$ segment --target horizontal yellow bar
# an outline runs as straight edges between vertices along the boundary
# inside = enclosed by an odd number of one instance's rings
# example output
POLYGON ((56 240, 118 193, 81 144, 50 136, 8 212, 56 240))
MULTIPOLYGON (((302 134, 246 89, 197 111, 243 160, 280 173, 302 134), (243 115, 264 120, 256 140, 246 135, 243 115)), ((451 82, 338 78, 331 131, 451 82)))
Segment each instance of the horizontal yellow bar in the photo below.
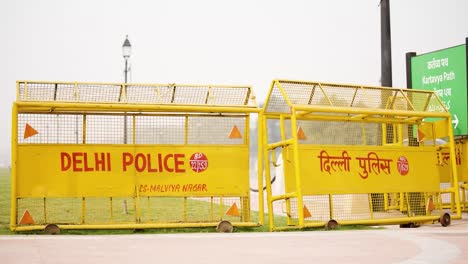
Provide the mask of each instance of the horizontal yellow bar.
MULTIPOLYGON (((338 223, 340 225, 390 225, 404 223, 413 222, 417 223, 428 222, 439 220, 440 216, 421 216, 419 217, 398 218, 384 219, 372 219, 350 220, 339 220, 338 223)), ((324 222, 319 222, 307 223, 307 221, 304 225, 305 228, 316 227, 324 227, 328 221, 322 221, 324 222)), ((299 229, 299 226, 295 225, 297 226, 292 226, 276 227, 272 230, 277 231, 281 231, 293 229, 299 229)), ((456 220, 461 219, 454 215, 450 219, 456 220)))
POLYGON ((363 119, 369 116, 368 114, 360 114, 358 115, 357 115, 350 117, 351 120, 360 119, 358 120, 363 119))
POLYGON ((271 202, 292 198, 296 198, 297 197, 297 193, 295 192, 290 192, 292 193, 287 193, 282 195, 272 196, 271 198, 271 202))
MULTIPOLYGON (((296 229, 300 229, 300 227, 298 226, 282 226, 280 227, 275 227, 271 230, 276 231, 283 231, 296 229)), ((323 226, 323 225, 324 224, 320 225, 323 226)), ((318 225, 317 227, 319 227, 318 225)))
MULTIPOLYGON (((144 117, 148 116, 167 117, 184 117, 188 115, 191 117, 210 117, 231 118, 246 118, 251 113, 226 113, 218 114, 214 116, 207 113, 192 113, 188 114, 185 112, 167 112, 165 113, 145 113, 144 117)), ((96 116, 121 116, 124 114, 120 112, 115 113, 113 112, 100 112, 94 113, 87 113, 85 114, 96 116)), ((136 116, 141 116, 141 113, 133 113, 125 112, 125 115, 129 117, 136 116)), ((62 115, 82 115, 82 113, 70 112, 59 113, 62 115)), ((23 111, 22 113, 36 113, 35 111, 27 112, 23 111)))
POLYGON ((367 114, 359 116, 368 116, 368 117, 362 119, 356 118, 353 116, 346 115, 348 116, 338 115, 339 116, 326 115, 322 115, 312 114, 314 115, 309 115, 298 117, 297 120, 312 120, 335 121, 349 121, 354 122, 377 123, 384 123, 393 124, 391 123, 400 124, 416 124, 420 122, 424 117, 410 118, 399 118, 393 117, 395 118, 387 117, 370 117, 367 114))
POLYGON ((449 187, 451 188, 442 189, 441 188, 440 193, 453 193, 455 192, 455 188, 453 187, 449 187))
POLYGON ((199 87, 206 88, 204 87, 219 88, 247 88, 251 89, 251 86, 247 85, 231 85, 209 84, 187 84, 175 83, 159 84, 137 83, 123 83, 101 82, 87 82, 53 81, 45 81, 23 80, 18 80, 17 83, 36 84, 59 84, 76 85, 74 84, 81 85, 103 85, 126 86, 138 86, 161 87, 173 86, 188 87, 199 87))
POLYGON ((112 104, 80 103, 68 103, 46 102, 16 102, 19 113, 28 111, 54 113, 55 112, 73 112, 84 111, 101 112, 110 111, 114 112, 118 111, 123 112, 192 112, 215 113, 257 113, 261 111, 261 109, 254 106, 224 106, 208 105, 204 106, 196 105, 169 105, 153 104, 155 105, 147 104, 130 104, 126 103, 112 104))
POLYGON ((294 107, 296 111, 317 112, 335 113, 354 114, 380 115, 386 115, 414 117, 430 117, 449 118, 451 113, 447 112, 434 112, 412 111, 397 110, 379 109, 360 108, 342 107, 325 106, 307 105, 297 105, 294 107))
POLYGON ((455 215, 451 215, 451 220, 458 220, 462 219, 462 216, 461 215, 457 215, 453 214, 455 215))
POLYGON ((270 150, 275 149, 279 147, 283 147, 293 144, 294 140, 292 139, 287 139, 289 140, 280 141, 275 143, 269 144, 267 145, 267 149, 270 150))
POLYGON ((307 223, 307 221, 304 225, 305 228, 312 228, 319 227, 323 227, 325 226, 327 222, 326 221, 324 222, 319 222, 307 223))
MULTIPOLYGON (((137 224, 133 223, 123 224, 96 224, 74 225, 57 225, 61 229, 67 230, 80 229, 139 229, 162 228, 185 228, 216 227, 218 224, 218 222, 211 222, 209 223, 143 223, 137 224)), ((45 225, 33 225, 29 226, 23 226, 11 227, 11 231, 22 231, 43 230, 45 227, 45 225)), ((248 222, 231 222, 232 225, 236 227, 257 227, 261 225, 258 223, 248 222)))
POLYGON ((300 80, 293 80, 279 79, 277 80, 273 80, 280 83, 284 82, 287 83, 304 84, 313 85, 317 85, 337 87, 345 87, 361 89, 369 89, 393 91, 398 91, 405 92, 407 91, 421 93, 425 93, 429 94, 434 92, 431 91, 414 89, 409 90, 405 88, 399 88, 380 86, 372 86, 366 85, 366 86, 355 84, 341 84, 333 83, 319 82, 300 80))
MULTIPOLYGON (((351 220, 342 220, 338 221, 339 226, 340 225, 388 225, 404 223, 413 222, 427 222, 439 220, 440 216, 416 216, 414 217, 399 218, 377 219, 373 219, 351 220)), ((452 219, 454 219, 454 216, 451 216, 452 219)))

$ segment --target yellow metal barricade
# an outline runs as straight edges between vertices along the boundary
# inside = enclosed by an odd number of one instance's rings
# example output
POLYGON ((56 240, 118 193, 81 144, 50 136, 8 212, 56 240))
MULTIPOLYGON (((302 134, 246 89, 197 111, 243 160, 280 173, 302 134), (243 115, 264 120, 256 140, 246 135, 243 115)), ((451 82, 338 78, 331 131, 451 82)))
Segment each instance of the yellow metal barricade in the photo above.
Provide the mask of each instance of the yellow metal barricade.
POLYGON ((456 146, 456 159, 457 164, 458 172, 461 177, 460 190, 462 207, 463 211, 468 211, 468 137, 465 136, 458 139, 456 146))
MULTIPOLYGON (((457 169, 459 182, 459 190, 461 202, 462 211, 468 211, 468 137, 464 136, 460 136, 455 138, 455 161, 457 165, 457 169)), ((439 152, 439 169, 441 176, 441 186, 443 189, 448 188, 452 185, 452 169, 450 165, 451 156, 448 147, 442 147, 439 152)), ((449 191, 442 194, 442 198, 443 208, 448 208, 453 210, 454 206, 454 201, 455 197, 453 193, 449 191)))
POLYGON ((391 88, 336 84, 302 81, 274 80, 260 117, 263 130, 263 157, 265 166, 270 230, 355 224, 415 224, 426 222, 440 221, 443 226, 450 224, 450 220, 462 218, 457 184, 458 178, 455 159, 445 160, 451 168, 450 185, 441 189, 441 150, 445 148, 452 157, 455 151, 450 115, 438 98, 433 92, 391 88), (451 217, 449 211, 443 209, 441 195, 445 191, 454 196, 452 209, 455 215, 451 217), (432 143, 422 139, 424 130, 431 137, 432 143))
POLYGON ((51 225, 65 229, 196 227, 215 226, 221 223, 236 226, 259 226, 263 220, 263 203, 254 202, 259 208, 251 207, 249 170, 250 162, 250 116, 259 112, 252 90, 249 86, 126 84, 38 82, 18 81, 17 86, 17 99, 13 107, 11 229, 16 231, 29 230, 38 230, 51 225))

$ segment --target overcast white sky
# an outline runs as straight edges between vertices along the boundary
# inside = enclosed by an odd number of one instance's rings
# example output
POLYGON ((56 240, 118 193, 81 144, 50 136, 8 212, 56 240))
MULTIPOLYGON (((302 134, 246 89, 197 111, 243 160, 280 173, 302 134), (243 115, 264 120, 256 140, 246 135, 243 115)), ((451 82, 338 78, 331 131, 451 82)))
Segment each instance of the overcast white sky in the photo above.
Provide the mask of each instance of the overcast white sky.
MULTIPOLYGON (((252 85, 259 101, 264 100, 271 79, 282 78, 357 84, 379 85, 380 73, 380 13, 379 0, 328 0, 324 1, 274 0, 200 0, 196 1, 166 0, 151 1, 93 0, 68 1, 64 0, 16 0, 3 2, 0 11, 0 47, 1 57, 6 58, 0 65, 0 84, 3 92, 0 98, 0 165, 10 163, 11 121, 11 107, 15 97, 15 80, 77 81, 96 82, 123 82, 123 61, 121 47, 127 33, 132 45, 131 63, 132 67, 131 81, 141 83, 194 83, 245 84, 252 85)), ((468 0, 390 0, 392 40, 393 87, 405 87, 405 53, 411 51, 423 53, 464 43, 468 33, 468 0)))

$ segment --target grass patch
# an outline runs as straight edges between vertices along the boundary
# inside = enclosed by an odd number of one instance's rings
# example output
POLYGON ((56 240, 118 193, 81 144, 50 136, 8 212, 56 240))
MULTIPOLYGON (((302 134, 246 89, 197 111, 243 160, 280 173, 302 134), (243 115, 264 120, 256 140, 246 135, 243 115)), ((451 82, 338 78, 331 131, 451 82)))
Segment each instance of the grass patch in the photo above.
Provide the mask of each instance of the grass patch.
POLYGON ((10 169, 8 168, 0 168, 0 234, 12 234, 9 228, 10 216, 10 188, 11 184, 10 169))

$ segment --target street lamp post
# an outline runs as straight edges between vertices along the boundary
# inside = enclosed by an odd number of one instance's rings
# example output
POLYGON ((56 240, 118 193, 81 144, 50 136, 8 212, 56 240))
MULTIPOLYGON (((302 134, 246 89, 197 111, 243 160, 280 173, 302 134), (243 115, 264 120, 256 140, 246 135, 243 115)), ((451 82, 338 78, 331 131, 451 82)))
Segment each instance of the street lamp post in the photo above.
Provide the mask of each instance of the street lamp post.
MULTIPOLYGON (((127 35, 125 40, 122 46, 122 49, 123 57, 125 61, 124 76, 124 80, 125 84, 127 83, 128 79, 128 74, 129 70, 128 65, 128 61, 130 57, 131 53, 131 45, 127 35)), ((125 112, 124 117, 124 144, 127 144, 127 116, 125 112)), ((127 199, 123 200, 123 212, 124 214, 128 214, 127 205, 127 199)), ((125 93, 126 91, 126 85, 125 88, 125 93)))
MULTIPOLYGON (((129 40, 128 39, 128 34, 122 46, 122 49, 123 57, 125 61, 124 76, 124 80, 126 84, 128 79, 127 80, 129 70, 128 65, 128 61, 130 57, 131 53, 131 45, 129 40)), ((124 144, 127 144, 127 117, 125 113, 124 118, 124 144)))

